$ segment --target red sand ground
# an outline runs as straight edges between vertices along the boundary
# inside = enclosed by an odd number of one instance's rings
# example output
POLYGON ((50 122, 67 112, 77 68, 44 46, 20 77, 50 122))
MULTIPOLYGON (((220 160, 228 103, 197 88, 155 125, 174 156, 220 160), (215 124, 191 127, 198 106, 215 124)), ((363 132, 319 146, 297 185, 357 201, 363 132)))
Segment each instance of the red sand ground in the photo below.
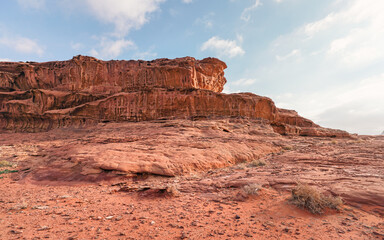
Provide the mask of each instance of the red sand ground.
MULTIPOLYGON (((193 171, 177 177, 166 177, 144 174, 124 174, 114 171, 102 171, 90 181, 65 180, 48 175, 38 175, 47 171, 46 166, 68 170, 61 158, 70 144, 77 146, 78 139, 96 139, 99 144, 91 144, 94 149, 106 144, 102 139, 110 139, 110 134, 119 134, 115 125, 109 125, 103 130, 93 128, 78 133, 74 130, 55 130, 47 133, 27 134, 20 133, 16 134, 4 133, 0 136, 0 158, 18 165, 13 167, 1 167, 0 171, 18 169, 18 173, 0 174, 0 239, 384 239, 384 137, 358 137, 354 139, 344 139, 289 137, 251 133, 252 137, 246 138, 238 130, 238 125, 219 123, 229 132, 214 128, 218 138, 211 137, 208 142, 214 143, 225 136, 228 143, 244 139, 243 144, 256 148, 252 143, 261 139, 279 149, 260 156, 260 160, 266 162, 265 166, 247 163, 239 163, 218 169, 193 171), (323 191, 342 196, 346 203, 340 211, 328 210, 322 215, 315 215, 289 204, 290 190, 297 181, 305 182, 323 191), (243 187, 250 184, 263 185, 256 196, 249 196, 243 192, 243 187), (174 196, 163 190, 168 187, 179 190, 178 196, 174 196)), ((213 122, 203 122, 194 127, 172 125, 162 128, 160 123, 146 123, 157 140, 153 145, 159 151, 170 142, 181 143, 175 147, 184 153, 179 156, 180 161, 195 151, 181 140, 192 133, 213 136, 211 132, 202 129, 213 122)), ((117 127, 122 131, 130 128, 132 137, 148 134, 143 129, 134 131, 139 125, 131 123, 117 127)), ((146 152, 149 148, 143 148, 148 142, 144 139, 126 143, 136 151, 146 152)), ((210 147, 207 143, 203 141, 201 146, 210 147)))

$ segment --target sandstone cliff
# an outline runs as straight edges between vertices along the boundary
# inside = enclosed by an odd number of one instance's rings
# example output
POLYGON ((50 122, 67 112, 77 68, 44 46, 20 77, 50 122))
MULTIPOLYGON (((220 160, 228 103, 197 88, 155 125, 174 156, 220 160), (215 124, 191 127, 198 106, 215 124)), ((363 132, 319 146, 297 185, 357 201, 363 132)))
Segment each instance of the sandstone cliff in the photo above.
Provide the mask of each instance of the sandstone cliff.
POLYGON ((191 57, 173 59, 161 59, 150 61, 102 61, 92 57, 76 56, 72 60, 41 63, 30 62, 24 63, 0 63, 0 128, 19 131, 38 131, 74 125, 78 126, 103 122, 141 121, 168 118, 188 119, 226 117, 242 117, 254 119, 265 119, 269 121, 275 131, 281 134, 346 137, 350 135, 343 131, 322 128, 311 121, 301 117, 294 111, 276 108, 272 100, 268 98, 255 95, 250 93, 226 94, 221 93, 226 82, 224 75, 225 63, 215 58, 207 58, 199 61, 191 57))

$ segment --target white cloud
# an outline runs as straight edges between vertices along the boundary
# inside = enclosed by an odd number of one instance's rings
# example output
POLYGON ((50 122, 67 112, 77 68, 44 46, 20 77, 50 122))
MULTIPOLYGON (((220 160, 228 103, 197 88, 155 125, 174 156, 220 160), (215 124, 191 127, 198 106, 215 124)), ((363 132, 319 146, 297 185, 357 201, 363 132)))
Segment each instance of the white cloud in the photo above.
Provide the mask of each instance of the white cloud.
POLYGON ((77 51, 79 51, 82 47, 83 49, 83 44, 82 43, 78 43, 72 42, 70 44, 71 48, 77 51))
POLYGON ((295 109, 302 115, 310 119, 323 126, 345 130, 353 133, 366 134, 380 134, 384 129, 384 100, 384 73, 372 77, 366 78, 356 83, 346 84, 342 86, 336 87, 330 90, 320 90, 316 92, 296 94, 289 93, 273 97, 276 101, 276 106, 281 107, 295 109))
MULTIPOLYGON (((284 69, 288 72, 294 73, 302 75, 310 73, 312 81, 323 76, 325 81, 331 81, 330 74, 338 75, 339 79, 334 79, 335 82, 343 81, 340 76, 359 71, 364 72, 366 68, 372 68, 372 66, 377 65, 384 61, 384 18, 384 1, 377 2, 373 0, 340 0, 330 6, 331 11, 319 20, 307 23, 300 26, 290 33, 279 37, 273 42, 270 54, 280 63, 279 70, 284 69), (296 63, 291 61, 283 61, 283 60, 294 58, 301 60, 296 63)), ((377 69, 374 73, 378 73, 377 69)))
POLYGON ((207 14, 200 18, 197 18, 195 21, 196 25, 197 24, 203 25, 205 28, 209 29, 213 27, 213 22, 212 17, 216 16, 214 15, 216 14, 212 12, 208 14, 207 14))
POLYGON ((323 126, 342 129, 363 134, 378 134, 384 130, 384 78, 382 66, 384 59, 384 1, 366 0, 338 0, 328 6, 329 12, 317 20, 303 24, 290 33, 278 37, 271 46, 265 59, 275 59, 265 65, 260 67, 256 77, 268 81, 273 81, 284 90, 292 93, 293 95, 276 98, 277 105, 297 110, 302 115, 313 120, 323 126))
POLYGON ((223 91, 221 92, 227 94, 228 94, 232 92, 230 86, 229 88, 229 84, 225 84, 224 87, 223 91))
POLYGON ((10 59, 4 58, 0 58, 0 62, 12 62, 12 60, 10 59))
POLYGON ((220 37, 214 36, 204 43, 201 47, 201 51, 212 51, 216 54, 221 57, 227 57, 232 58, 238 56, 244 55, 245 51, 239 46, 238 46, 236 41, 226 40, 218 38, 220 37))
POLYGON ((276 54, 276 59, 279 61, 283 61, 288 59, 299 55, 300 54, 300 50, 296 49, 292 50, 289 54, 283 56, 277 55, 276 54))
POLYGON ((36 54, 40 56, 44 53, 44 51, 42 47, 35 41, 31 39, 23 37, 12 37, 4 36, 0 38, 0 45, 3 45, 16 51, 20 53, 27 54, 36 54))
POLYGON ((384 73, 361 81, 357 84, 343 88, 336 89, 334 92, 315 96, 316 97, 321 97, 323 107, 320 112, 313 117, 321 124, 331 127, 342 128, 355 133, 357 131, 362 134, 380 134, 384 129, 384 73))
POLYGON ((85 0, 91 11, 99 20, 106 23, 110 23, 114 24, 115 28, 114 35, 121 37, 127 35, 131 29, 140 29, 143 25, 149 21, 149 14, 159 10, 159 4, 166 0, 107 0, 109 1, 101 0, 85 0))
POLYGON ((250 20, 251 16, 251 12, 258 8, 260 6, 262 6, 262 4, 260 0, 255 0, 255 3, 249 7, 245 8, 242 13, 240 18, 245 21, 248 22, 250 20))
POLYGON ((90 52, 91 55, 98 58, 107 59, 112 59, 116 58, 126 50, 135 49, 137 48, 135 44, 131 41, 123 39, 113 40, 106 38, 102 38, 100 42, 100 45, 98 49, 92 49, 90 52))
POLYGON ((252 85, 257 82, 257 79, 249 78, 244 78, 240 79, 231 83, 231 85, 238 86, 248 86, 252 85))
POLYGON ((334 13, 331 13, 324 18, 318 21, 313 22, 306 24, 303 28, 304 31, 308 37, 309 38, 314 37, 312 36, 322 31, 326 30, 334 24, 337 19, 337 18, 334 13))
POLYGON ((182 0, 182 2, 188 4, 193 2, 193 0, 182 0))
MULTIPOLYGON (((112 24, 114 25, 114 29, 111 34, 106 34, 100 38, 100 42, 98 47, 92 49, 90 53, 95 56, 103 59, 116 58, 125 51, 134 49, 138 50, 134 42, 124 39, 132 29, 139 29, 150 20, 150 14, 151 14, 159 10, 160 4, 166 0, 111 0, 107 1, 103 0, 82 0, 89 7, 89 11, 102 22, 112 24)), ((154 55, 148 52, 147 56, 154 55)), ((145 52, 143 53, 138 55, 144 56, 145 52)))
POLYGON ((242 35, 238 34, 236 35, 237 41, 239 44, 242 44, 244 39, 242 35))
POLYGON ((46 1, 44 0, 17 0, 18 3, 21 7, 26 8, 30 8, 40 10, 38 9, 43 9, 45 6, 46 1))
POLYGON ((299 44, 303 43, 307 45, 321 41, 323 43, 316 46, 324 48, 319 49, 328 60, 347 67, 360 67, 363 65, 367 65, 384 58, 384 25, 384 1, 366 0, 356 0, 352 1, 340 0, 341 8, 330 13, 323 18, 317 21, 309 23, 300 28, 290 37, 299 44))
POLYGON ((152 47, 146 51, 142 52, 136 52, 134 56, 138 59, 145 60, 152 60, 156 58, 157 57, 157 53, 153 51, 154 49, 154 47, 152 47))

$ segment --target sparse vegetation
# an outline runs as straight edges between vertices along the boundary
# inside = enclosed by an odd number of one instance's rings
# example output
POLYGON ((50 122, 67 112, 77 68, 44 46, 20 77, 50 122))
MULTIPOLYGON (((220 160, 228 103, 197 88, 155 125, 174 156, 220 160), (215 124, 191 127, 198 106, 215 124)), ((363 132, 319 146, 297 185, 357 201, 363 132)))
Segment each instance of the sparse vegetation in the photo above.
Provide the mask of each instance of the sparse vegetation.
POLYGON ((1 160, 3 161, 0 161, 0 167, 13 167, 14 165, 14 164, 8 161, 5 160, 1 160))
POLYGON ((282 147, 284 151, 285 150, 288 151, 293 150, 293 147, 289 145, 286 145, 282 147))
POLYGON ((292 197, 290 200, 293 204, 301 208, 306 209, 315 214, 322 214, 324 209, 328 207, 332 209, 339 209, 343 202, 341 198, 339 197, 326 196, 321 193, 316 189, 306 184, 299 183, 292 191, 292 197))
POLYGON ((255 196, 253 195, 258 195, 258 192, 261 188, 261 186, 257 184, 248 184, 250 185, 246 185, 243 187, 243 191, 248 195, 255 196))
POLYGON ((232 167, 233 169, 244 170, 246 167, 246 163, 240 163, 238 164, 237 164, 232 167))
POLYGON ((252 167, 256 167, 265 166, 267 164, 265 160, 263 159, 257 159, 253 160, 252 162, 250 162, 249 166, 252 167))
POLYGON ((168 185, 166 188, 166 193, 167 193, 171 196, 176 197, 180 195, 180 192, 176 186, 177 185, 175 185, 171 184, 173 185, 168 185))
POLYGON ((28 204, 26 202, 22 201, 21 203, 16 205, 17 206, 12 207, 11 210, 23 210, 28 208, 28 204))
POLYGON ((4 174, 18 172, 18 170, 12 170, 6 169, 1 171, 0 170, 0 174, 4 174))

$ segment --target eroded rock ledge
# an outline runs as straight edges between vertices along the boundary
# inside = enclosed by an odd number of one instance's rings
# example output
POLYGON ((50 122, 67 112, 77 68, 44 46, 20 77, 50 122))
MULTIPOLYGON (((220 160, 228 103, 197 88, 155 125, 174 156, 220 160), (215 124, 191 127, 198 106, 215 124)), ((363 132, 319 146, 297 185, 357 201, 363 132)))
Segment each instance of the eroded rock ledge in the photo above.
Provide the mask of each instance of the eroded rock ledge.
POLYGON ((224 75, 225 63, 215 58, 208 58, 201 60, 197 60, 191 57, 172 59, 159 59, 151 61, 102 61, 92 57, 77 56, 70 60, 41 63, 30 62, 24 63, 0 62, 0 128, 15 131, 41 131, 59 127, 78 126, 103 122, 141 121, 160 119, 186 119, 228 117, 242 117, 254 119, 267 119, 275 131, 281 134, 315 136, 346 137, 350 136, 347 132, 322 128, 311 121, 300 116, 294 111, 276 108, 273 101, 268 98, 249 93, 227 94, 221 93, 226 82, 224 75))

